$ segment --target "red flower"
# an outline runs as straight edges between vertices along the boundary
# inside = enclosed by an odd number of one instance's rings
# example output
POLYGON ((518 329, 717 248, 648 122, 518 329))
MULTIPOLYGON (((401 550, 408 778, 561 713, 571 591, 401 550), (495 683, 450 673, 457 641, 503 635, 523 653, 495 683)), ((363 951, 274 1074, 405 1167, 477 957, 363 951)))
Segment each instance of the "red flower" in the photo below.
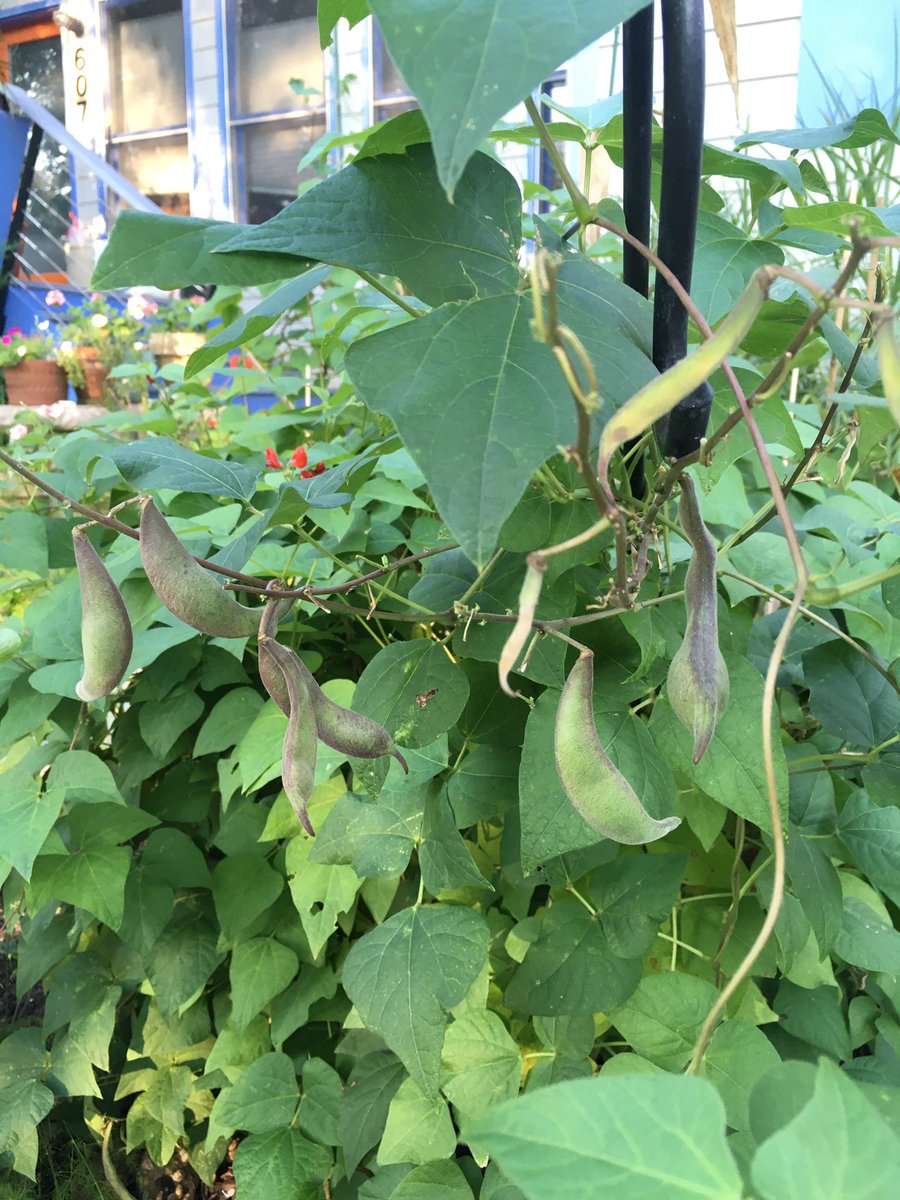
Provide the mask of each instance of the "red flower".
POLYGON ((274 469, 281 469, 283 465, 279 460, 275 451, 272 447, 265 450, 265 461, 267 466, 274 469))
POLYGON ((291 463, 294 468, 298 469, 305 468, 308 462, 307 450, 303 447, 297 447, 294 451, 291 457, 291 463))
POLYGON ((324 462, 320 462, 312 469, 301 471, 301 479, 308 479, 322 474, 326 468, 324 462))
POLYGON ((207 424, 208 428, 212 429, 216 428, 218 423, 216 417, 211 417, 207 419, 207 424))
POLYGON ((253 359, 248 356, 243 359, 243 364, 245 368, 250 369, 255 369, 255 364, 253 359))
POLYGON ((239 354, 233 353, 228 359, 228 366, 231 368, 235 368, 241 366, 241 360, 239 354))

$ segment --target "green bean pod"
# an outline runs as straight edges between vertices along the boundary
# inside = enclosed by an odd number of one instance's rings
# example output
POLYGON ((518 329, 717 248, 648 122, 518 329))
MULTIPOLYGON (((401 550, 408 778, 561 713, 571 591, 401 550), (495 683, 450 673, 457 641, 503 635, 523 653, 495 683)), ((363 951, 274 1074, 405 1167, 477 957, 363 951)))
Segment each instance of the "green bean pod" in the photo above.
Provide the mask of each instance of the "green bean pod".
POLYGON ((895 314, 888 308, 887 315, 876 319, 876 343, 877 355, 885 397, 890 411, 896 423, 900 426, 900 353, 895 334, 895 314))
POLYGON ((143 499, 140 526, 140 551, 145 572, 157 595, 165 607, 182 621, 202 633, 214 637, 248 637, 257 631, 260 611, 243 606, 224 590, 214 576, 198 564, 181 543, 151 499, 143 499))
POLYGON ((84 669, 80 680, 76 685, 76 694, 84 701, 93 701, 112 692, 120 683, 126 672, 133 651, 133 637, 131 623, 120 592, 87 536, 84 525, 72 530, 73 545, 81 592, 82 614, 81 634, 84 669))
POLYGON ((670 664, 667 683, 668 698, 674 712, 694 737, 693 762, 698 763, 708 747, 717 723, 728 704, 729 679, 726 665, 718 645, 716 572, 717 554, 715 544, 703 522, 693 481, 686 473, 681 479, 680 520, 693 551, 685 582, 685 598, 688 620, 684 639, 670 664))
POLYGON ((510 672, 514 669, 529 636, 532 632, 532 623, 541 592, 547 563, 540 555, 532 554, 528 556, 526 573, 519 596, 519 612, 512 630, 503 647, 498 665, 500 687, 509 697, 518 698, 520 694, 510 686, 508 678, 510 672))
POLYGON ((281 664, 289 659, 291 671, 301 679, 312 704, 318 736, 325 744, 351 758, 372 759, 390 755, 397 759, 404 771, 408 773, 407 763, 387 730, 378 723, 363 715, 339 705, 327 697, 300 658, 289 648, 278 646, 285 658, 267 657, 262 651, 268 640, 262 638, 259 665, 260 677, 269 695, 287 716, 290 712, 290 700, 287 691, 287 673, 281 664))
POLYGON ((571 670, 563 688, 557 713, 554 744, 557 770, 565 792, 573 806, 590 826, 607 838, 624 845, 638 845, 657 840, 680 825, 680 818, 674 816, 656 820, 644 808, 630 784, 607 756, 597 733, 593 711, 593 652, 585 650, 571 670))
POLYGON ((283 743, 282 756, 282 780, 284 789, 304 829, 312 836, 316 835, 307 813, 308 804, 314 785, 317 749, 317 727, 312 705, 303 677, 295 668, 296 656, 271 638, 265 636, 260 642, 260 656, 270 656, 284 677, 289 699, 288 724, 283 743))

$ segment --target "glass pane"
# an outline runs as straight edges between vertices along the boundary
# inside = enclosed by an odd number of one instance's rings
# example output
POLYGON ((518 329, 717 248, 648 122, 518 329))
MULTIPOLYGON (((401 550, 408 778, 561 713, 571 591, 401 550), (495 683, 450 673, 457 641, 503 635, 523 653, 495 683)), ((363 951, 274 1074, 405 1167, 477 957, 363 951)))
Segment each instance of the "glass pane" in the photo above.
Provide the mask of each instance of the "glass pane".
POLYGON ((191 175, 188 157, 187 136, 169 136, 116 145, 117 170, 142 192, 167 212, 182 215, 190 215, 190 197, 191 175))
POLYGON ((417 102, 411 98, 385 102, 383 103, 376 103, 374 107, 374 122, 378 122, 386 120, 403 112, 410 111, 418 107, 417 102))
POLYGON ((141 2, 109 10, 110 83, 112 95, 113 133, 127 133, 163 129, 186 124, 185 59, 183 16, 181 0, 139 0, 141 2))
POLYGON ((259 223, 274 216, 296 197, 299 181, 316 176, 316 171, 310 167, 300 174, 297 169, 299 161, 305 152, 325 131, 324 116, 305 120, 262 124, 246 127, 238 133, 243 149, 242 165, 246 181, 247 219, 252 223, 259 223))
POLYGON ((324 71, 316 17, 316 0, 238 0, 236 26, 237 58, 237 83, 236 114, 266 113, 307 108, 319 108, 323 105, 324 71), (298 95, 290 86, 291 79, 302 80, 304 87, 318 90, 309 96, 298 95))
MULTIPOLYGON (((374 96, 377 101, 398 97, 410 97, 410 91, 400 72, 390 56, 379 28, 376 23, 373 34, 374 64, 374 96)), ((404 111, 403 108, 395 111, 404 111)))
MULTIPOLYGON (((70 223, 69 212, 72 206, 68 155, 51 139, 45 136, 41 141, 19 252, 28 275, 65 273, 65 255, 61 244, 70 223)), ((64 97, 61 44, 58 36, 8 45, 10 81, 21 87, 60 120, 64 119, 64 97)))

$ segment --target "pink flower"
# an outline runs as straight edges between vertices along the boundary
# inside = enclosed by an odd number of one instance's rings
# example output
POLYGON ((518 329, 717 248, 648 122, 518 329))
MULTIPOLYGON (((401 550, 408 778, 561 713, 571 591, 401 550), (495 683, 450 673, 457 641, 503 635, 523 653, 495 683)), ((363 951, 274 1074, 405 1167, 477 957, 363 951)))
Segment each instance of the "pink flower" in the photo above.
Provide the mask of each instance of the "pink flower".
POLYGON ((47 294, 45 298, 45 302, 48 306, 55 307, 65 306, 66 300, 64 293, 58 289, 51 289, 47 294))
POLYGON ((10 345, 12 341, 12 337, 11 334, 4 334, 0 339, 0 343, 6 345, 10 345))
POLYGON ((144 309, 145 315, 153 315, 157 312, 159 307, 157 303, 151 299, 146 299, 144 303, 144 309))
POLYGON ((9 335, 13 336, 14 335, 23 335, 22 329, 18 327, 13 327, 8 330, 9 335))
POLYGON ((27 425, 19 423, 12 426, 9 431, 9 438, 10 442, 15 442, 28 434, 29 428, 27 425))

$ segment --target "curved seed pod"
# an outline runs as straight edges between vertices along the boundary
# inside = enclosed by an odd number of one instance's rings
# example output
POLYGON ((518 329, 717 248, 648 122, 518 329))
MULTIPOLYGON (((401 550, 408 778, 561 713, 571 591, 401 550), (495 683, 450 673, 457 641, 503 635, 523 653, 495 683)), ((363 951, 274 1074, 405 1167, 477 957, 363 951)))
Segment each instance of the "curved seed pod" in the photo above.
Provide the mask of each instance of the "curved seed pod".
POLYGON ((636 845, 658 840, 682 823, 674 816, 656 820, 645 810, 632 787, 607 756, 599 740, 593 714, 593 653, 585 650, 576 662, 564 685, 557 713, 554 744, 557 769, 564 789, 571 803, 589 825, 604 836, 621 844, 636 845))
POLYGON ((532 624, 537 604, 540 597, 546 565, 545 560, 538 555, 533 554, 528 557, 526 575, 519 595, 519 612, 517 620, 502 650, 498 665, 500 687, 508 695, 516 699, 520 694, 512 688, 508 681, 509 672, 514 668, 532 630, 532 624))
POLYGON ((312 704, 302 676, 295 668, 296 657, 271 638, 266 637, 260 641, 260 654, 271 658, 284 677, 290 704, 288 726, 284 738, 282 756, 282 780, 285 791, 305 830, 313 837, 315 833, 308 816, 307 807, 314 783, 317 748, 317 729, 312 704))
POLYGON ((882 378, 883 388, 888 405, 896 423, 900 426, 900 349, 897 344, 894 327, 895 317, 893 310, 888 309, 885 317, 876 320, 876 340, 877 356, 882 378))
MULTIPOLYGON (((272 656, 265 654, 261 650, 258 657, 258 669, 261 681, 269 695, 287 716, 290 712, 290 703, 287 688, 283 674, 272 656)), ((293 598, 279 598, 267 601, 260 620, 258 636, 261 643, 268 638, 273 640, 276 636, 278 624, 281 618, 294 604, 293 598)))
POLYGON ((84 669, 82 677, 76 686, 76 693, 84 701, 93 701, 112 692, 122 680, 132 655, 133 643, 132 627, 122 596, 96 551, 87 537, 84 525, 72 530, 74 552, 81 592, 82 610, 81 634, 84 669))
POLYGON ((668 697, 674 713, 694 737, 693 762, 698 763, 709 745, 717 722, 728 705, 729 680, 726 666, 718 645, 716 575, 717 554, 715 544, 703 522, 693 481, 689 476, 683 474, 681 481, 680 519, 693 551, 685 582, 685 599, 688 618, 685 637, 670 665, 667 682, 668 697))
POLYGON ((177 617, 203 634, 216 637, 248 637, 257 631, 260 612, 241 605, 228 593, 224 591, 215 577, 198 564, 183 546, 150 498, 142 500, 140 528, 140 552, 146 574, 161 602, 177 617))
POLYGON ((328 698, 300 658, 290 649, 279 645, 279 651, 288 658, 277 657, 276 662, 267 662, 263 649, 272 643, 264 639, 261 643, 260 664, 260 676, 270 696, 286 715, 290 713, 290 702, 284 703, 287 684, 287 673, 281 666, 282 661, 290 660, 290 668, 302 681, 312 704, 319 738, 328 746, 352 758, 373 759, 388 755, 395 757, 408 775, 407 762, 386 729, 378 723, 363 715, 339 705, 328 698), (271 687, 274 666, 280 677, 271 687))

